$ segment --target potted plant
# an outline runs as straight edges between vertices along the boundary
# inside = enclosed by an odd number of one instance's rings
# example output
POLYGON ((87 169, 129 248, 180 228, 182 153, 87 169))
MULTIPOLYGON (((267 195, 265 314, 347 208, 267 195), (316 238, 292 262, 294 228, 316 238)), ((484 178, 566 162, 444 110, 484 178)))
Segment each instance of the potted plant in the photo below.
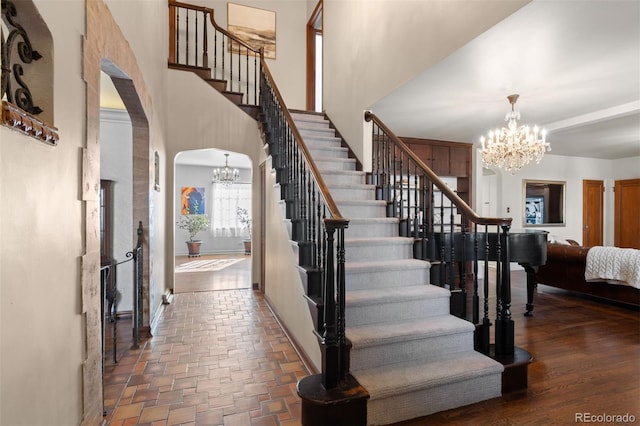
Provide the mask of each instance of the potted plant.
POLYGON ((245 254, 251 254, 251 226, 252 226, 250 217, 247 209, 238 206, 236 211, 238 219, 243 229, 246 229, 248 232, 248 239, 243 240, 245 254))
POLYGON ((186 242, 189 253, 189 257, 196 257, 200 256, 200 246, 203 241, 196 239, 197 234, 202 231, 207 229, 209 225, 209 220, 207 214, 193 214, 191 215, 183 215, 177 223, 178 228, 185 230, 189 233, 190 240, 186 242))

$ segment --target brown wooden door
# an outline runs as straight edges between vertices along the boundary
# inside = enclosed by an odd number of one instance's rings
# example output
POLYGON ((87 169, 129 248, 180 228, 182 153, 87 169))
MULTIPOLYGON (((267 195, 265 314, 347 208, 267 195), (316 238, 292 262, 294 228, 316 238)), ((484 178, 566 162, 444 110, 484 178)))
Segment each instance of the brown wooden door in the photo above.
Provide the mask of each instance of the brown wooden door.
POLYGON ((640 179, 615 180, 614 195, 614 245, 618 247, 623 247, 640 249, 640 212, 638 211, 640 207, 640 179))
POLYGON ((603 204, 604 182, 600 180, 583 180, 583 226, 582 245, 589 247, 603 245, 603 204))

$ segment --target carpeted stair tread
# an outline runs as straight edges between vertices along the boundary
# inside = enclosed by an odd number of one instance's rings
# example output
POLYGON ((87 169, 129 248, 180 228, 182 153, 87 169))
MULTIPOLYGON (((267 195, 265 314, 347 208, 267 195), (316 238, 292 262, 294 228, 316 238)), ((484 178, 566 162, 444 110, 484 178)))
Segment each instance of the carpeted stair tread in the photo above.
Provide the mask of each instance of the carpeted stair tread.
POLYGON ((503 371, 503 366, 490 358, 474 351, 469 351, 456 354, 452 354, 449 358, 436 361, 421 359, 408 362, 387 365, 385 369, 380 368, 351 372, 360 384, 365 387, 370 394, 370 400, 375 400, 402 393, 412 392, 427 388, 431 388, 450 383, 462 382, 474 378, 498 374, 503 371))
POLYGON ((376 186, 369 184, 330 184, 326 185, 332 190, 336 189, 344 189, 365 190, 374 190, 376 186))
POLYGON ((386 206, 386 201, 382 200, 352 200, 342 199, 344 200, 337 199, 339 200, 335 200, 337 204, 338 203, 353 205, 368 206, 386 206))
POLYGON ((462 333, 473 333, 476 327, 469 322, 450 315, 439 315, 437 316, 413 319, 388 323, 380 323, 347 327, 346 331, 346 335, 353 345, 353 349, 390 344, 398 342, 405 342, 411 340, 415 340, 438 336, 450 335, 462 333))
POLYGON ((341 175, 339 174, 346 175, 351 175, 364 176, 366 173, 362 171, 354 170, 330 170, 325 172, 326 174, 330 174, 341 175))
POLYGON ((345 238, 345 245, 350 246, 381 246, 389 244, 398 245, 412 245, 414 240, 408 237, 377 237, 373 236, 371 237, 349 238, 345 238))
POLYGON ((388 260, 381 259, 376 261, 354 262, 345 262, 345 272, 369 272, 392 271, 396 270, 401 271, 409 269, 429 269, 430 265, 429 262, 416 259, 410 259, 388 260))
POLYGON ((450 292, 443 288, 429 284, 424 285, 419 285, 399 287, 391 287, 378 289, 354 290, 346 292, 346 304, 347 308, 352 307, 376 305, 382 303, 400 303, 406 301, 412 301, 417 299, 430 298, 450 298, 450 292))
POLYGON ((363 225, 379 223, 395 224, 399 223, 399 219, 394 217, 375 217, 373 218, 349 218, 350 222, 349 221, 349 226, 356 224, 361 224, 363 225))

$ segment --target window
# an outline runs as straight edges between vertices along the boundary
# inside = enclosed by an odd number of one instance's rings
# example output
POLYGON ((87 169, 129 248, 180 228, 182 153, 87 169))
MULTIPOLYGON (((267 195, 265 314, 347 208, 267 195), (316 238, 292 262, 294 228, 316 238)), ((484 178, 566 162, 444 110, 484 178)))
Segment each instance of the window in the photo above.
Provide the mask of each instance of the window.
POLYGON ((230 186, 226 186, 223 184, 214 183, 212 193, 212 216, 211 220, 214 236, 227 237, 247 237, 249 233, 248 229, 243 229, 241 224, 238 219, 237 210, 238 206, 245 209, 251 214, 251 183, 235 183, 230 186))

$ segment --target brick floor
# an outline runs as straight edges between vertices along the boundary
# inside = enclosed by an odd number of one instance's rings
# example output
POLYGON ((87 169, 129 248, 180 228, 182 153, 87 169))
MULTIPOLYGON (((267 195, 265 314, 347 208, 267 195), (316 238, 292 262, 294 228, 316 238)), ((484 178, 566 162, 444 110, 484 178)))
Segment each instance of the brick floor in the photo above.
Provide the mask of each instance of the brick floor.
POLYGON ((286 336, 273 317, 262 295, 248 288, 175 294, 171 304, 165 306, 153 335, 137 350, 125 350, 117 364, 105 364, 104 380, 106 421, 111 425, 212 425, 237 426, 260 425, 283 425, 292 426, 300 424, 300 402, 295 389, 297 381, 308 373, 286 336))

